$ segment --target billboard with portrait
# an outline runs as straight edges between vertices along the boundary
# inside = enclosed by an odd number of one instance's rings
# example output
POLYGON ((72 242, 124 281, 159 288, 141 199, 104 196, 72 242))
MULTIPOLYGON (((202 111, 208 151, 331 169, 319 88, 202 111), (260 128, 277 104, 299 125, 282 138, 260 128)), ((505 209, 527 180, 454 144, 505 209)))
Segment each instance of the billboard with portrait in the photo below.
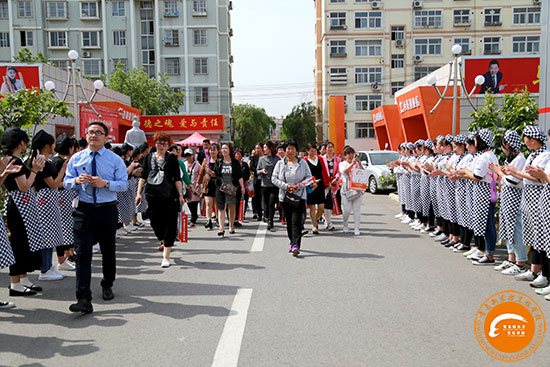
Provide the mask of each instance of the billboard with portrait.
POLYGON ((41 82, 42 68, 41 64, 8 63, 0 63, 0 94, 13 93, 17 92, 23 89, 38 88, 39 90, 42 86, 41 82))
POLYGON ((463 65, 465 81, 468 92, 473 88, 475 77, 482 74, 485 78, 485 82, 481 87, 476 90, 475 94, 484 94, 488 92, 499 94, 513 93, 521 91, 527 88, 530 93, 539 94, 540 78, 540 55, 506 56, 494 55, 496 56, 468 57, 463 57, 463 65))

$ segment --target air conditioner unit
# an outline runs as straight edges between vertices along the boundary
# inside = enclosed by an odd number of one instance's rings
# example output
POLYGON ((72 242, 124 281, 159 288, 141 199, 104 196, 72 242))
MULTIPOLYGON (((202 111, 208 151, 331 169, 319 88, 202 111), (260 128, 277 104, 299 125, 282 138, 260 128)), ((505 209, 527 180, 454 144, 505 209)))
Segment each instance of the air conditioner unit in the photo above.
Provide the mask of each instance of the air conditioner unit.
POLYGON ((370 85, 372 86, 371 87, 373 91, 380 91, 381 89, 381 87, 379 83, 374 83, 370 85))
POLYGON ((92 56, 90 51, 83 51, 83 58, 90 58, 92 56))
POLYGON ((395 42, 395 46, 399 48, 403 48, 405 44, 404 40, 401 39, 397 39, 395 42))
POLYGON ((229 59, 230 63, 234 63, 234 57, 232 54, 229 59))
POLYGON ((382 2, 380 1, 372 1, 370 4, 372 9, 380 9, 382 6, 382 2))
POLYGON ((419 63, 423 61, 424 60, 424 56, 422 55, 415 55, 413 58, 413 59, 415 63, 419 63))
POLYGON ((415 8, 422 8, 423 6, 423 1, 421 0, 415 0, 414 2, 413 0, 412 7, 415 8))

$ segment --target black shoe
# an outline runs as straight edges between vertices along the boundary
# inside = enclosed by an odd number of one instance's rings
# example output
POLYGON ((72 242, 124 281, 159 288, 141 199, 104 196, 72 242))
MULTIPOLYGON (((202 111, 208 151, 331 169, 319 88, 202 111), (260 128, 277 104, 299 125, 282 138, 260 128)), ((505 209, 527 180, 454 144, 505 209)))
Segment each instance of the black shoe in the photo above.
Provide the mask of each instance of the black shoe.
POLYGON ((89 301, 85 299, 79 299, 77 303, 70 305, 69 310, 72 312, 80 312, 86 314, 92 313, 93 311, 93 307, 90 301, 89 301))
POLYGON ((456 245, 456 242, 452 241, 450 241, 446 244, 445 245, 446 248, 453 247, 456 245))
POLYGON ((240 222, 236 221, 235 220, 234 226, 237 227, 242 227, 242 224, 240 222))
POLYGON ((114 298, 114 294, 111 287, 107 287, 103 288, 103 293, 102 295, 104 300, 108 301, 113 299, 114 298))
POLYGON ((310 232, 307 230, 303 230, 301 235, 304 236, 308 234, 310 232))
POLYGON ((217 235, 223 238, 224 236, 225 231, 219 231, 217 235))
POLYGON ((77 262, 77 259, 75 255, 71 255, 73 256, 69 256, 68 259, 70 262, 75 263, 77 262))
POLYGON ((205 225, 204 228, 208 229, 212 229, 213 226, 212 221, 213 220, 209 220, 205 225))
POLYGON ((254 220, 258 219, 258 218, 257 214, 254 214, 252 218, 254 220))
POLYGON ((30 286, 23 286, 26 288, 36 292, 40 292, 44 289, 41 287, 33 284, 30 286))
POLYGON ((19 297, 32 296, 37 294, 37 292, 26 287, 24 291, 18 291, 10 288, 9 286, 9 296, 14 297, 19 297))
POLYGON ((313 230, 312 233, 316 235, 319 234, 318 230, 313 230))
POLYGON ((445 246, 452 241, 448 238, 447 239, 440 242, 441 245, 445 246))
POLYGON ((260 222, 263 221, 263 218, 260 216, 259 216, 255 219, 258 219, 256 220, 260 222))

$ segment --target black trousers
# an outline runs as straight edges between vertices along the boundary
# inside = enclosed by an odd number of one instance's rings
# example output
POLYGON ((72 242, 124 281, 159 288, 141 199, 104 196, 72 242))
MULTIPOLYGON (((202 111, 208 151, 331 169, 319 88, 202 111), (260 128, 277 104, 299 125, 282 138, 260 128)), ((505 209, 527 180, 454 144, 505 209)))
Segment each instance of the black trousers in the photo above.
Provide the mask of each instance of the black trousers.
POLYGON ((542 274, 546 277, 550 277, 550 260, 547 256, 549 255, 544 251, 535 250, 534 248, 531 248, 530 255, 531 253, 531 263, 537 265, 541 265, 542 269, 542 274))
POLYGON ((257 181, 254 185, 254 191, 255 193, 253 199, 252 197, 253 205, 253 209, 257 210, 256 211, 255 213, 261 220, 262 216, 263 218, 262 201, 261 181, 257 179, 257 181))
POLYGON ((176 198, 162 199, 147 197, 148 205, 148 209, 147 209, 151 224, 156 237, 160 241, 164 241, 164 247, 172 247, 177 237, 178 216, 179 208, 179 203, 176 198))
POLYGON ((102 288, 112 287, 115 280, 116 272, 116 260, 115 243, 116 229, 118 217, 116 205, 98 207, 81 202, 78 207, 73 211, 73 224, 75 248, 77 258, 76 269, 76 299, 83 299, 92 300, 92 294, 90 289, 91 275, 92 248, 95 243, 99 242, 102 256, 102 261, 103 279, 101 283, 102 288))
POLYGON ((295 244, 299 247, 301 246, 302 228, 302 222, 303 214, 306 209, 305 200, 301 200, 298 206, 293 206, 286 203, 283 203, 285 215, 287 222, 287 231, 288 237, 291 243, 295 244))
POLYGON ((191 213, 191 221, 189 222, 196 224, 196 223, 198 219, 198 206, 200 202, 201 201, 196 201, 192 202, 187 202, 188 207, 191 213))
POLYGON ((274 220, 275 208, 275 204, 277 203, 279 190, 276 186, 272 187, 262 187, 262 197, 264 216, 269 224, 272 225, 274 220))

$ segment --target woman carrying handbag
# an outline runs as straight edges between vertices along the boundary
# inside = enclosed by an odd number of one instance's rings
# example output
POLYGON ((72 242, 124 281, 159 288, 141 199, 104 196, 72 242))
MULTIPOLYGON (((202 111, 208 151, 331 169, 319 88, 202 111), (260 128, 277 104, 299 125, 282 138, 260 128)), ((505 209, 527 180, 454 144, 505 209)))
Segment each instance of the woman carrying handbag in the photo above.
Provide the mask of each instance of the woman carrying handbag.
POLYGON ((343 219, 343 233, 349 233, 348 221, 353 209, 354 219, 354 233, 356 236, 360 235, 361 206, 362 198, 364 192, 350 189, 351 180, 350 175, 353 168, 363 168, 354 150, 351 146, 346 146, 343 151, 344 159, 339 165, 340 174, 343 180, 343 184, 341 189, 342 193, 343 219))

